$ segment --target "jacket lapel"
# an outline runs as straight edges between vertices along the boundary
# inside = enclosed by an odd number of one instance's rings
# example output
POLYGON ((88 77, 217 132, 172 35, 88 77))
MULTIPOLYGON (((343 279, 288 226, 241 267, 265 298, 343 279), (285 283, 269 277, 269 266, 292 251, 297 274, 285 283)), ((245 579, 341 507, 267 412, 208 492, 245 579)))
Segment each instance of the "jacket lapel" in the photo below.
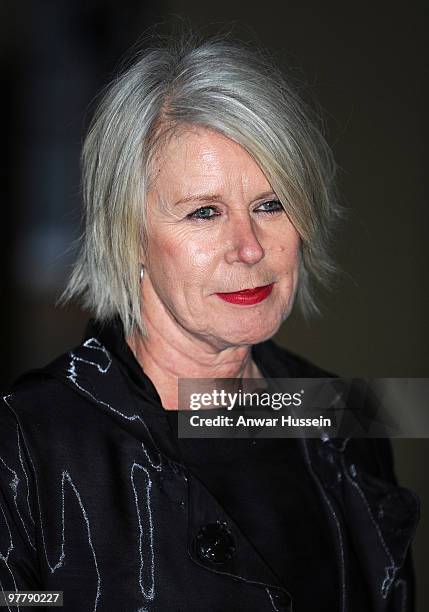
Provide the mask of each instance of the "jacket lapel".
POLYGON ((399 572, 404 563, 419 520, 420 512, 420 504, 418 496, 412 491, 369 471, 366 466, 377 466, 377 458, 373 454, 371 443, 375 440, 338 438, 323 441, 319 440, 306 441, 312 449, 311 460, 327 494, 336 500, 342 509, 342 517, 347 527, 354 547, 366 575, 374 610, 381 612, 388 609, 389 597, 399 572))

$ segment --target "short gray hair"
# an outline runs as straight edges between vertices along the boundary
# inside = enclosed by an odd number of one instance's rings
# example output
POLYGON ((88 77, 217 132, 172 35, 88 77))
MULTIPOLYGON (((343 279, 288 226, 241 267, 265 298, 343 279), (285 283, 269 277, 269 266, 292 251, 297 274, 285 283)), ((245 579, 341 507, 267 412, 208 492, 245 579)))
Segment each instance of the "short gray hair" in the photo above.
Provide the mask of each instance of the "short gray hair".
POLYGON ((342 209, 337 203, 334 180, 336 167, 329 147, 318 124, 317 116, 303 102, 289 81, 265 52, 222 37, 198 40, 191 36, 185 40, 175 39, 147 48, 107 89, 96 111, 83 147, 82 158, 85 226, 78 258, 60 303, 79 296, 83 305, 100 322, 119 315, 126 335, 135 330, 146 333, 141 314, 139 274, 141 248, 147 241, 146 198, 151 178, 151 161, 162 146, 165 134, 180 126, 193 125, 215 130, 243 146, 264 172, 301 237, 301 262, 297 302, 305 316, 319 311, 314 294, 315 284, 329 286, 337 268, 330 254, 332 233, 342 209))

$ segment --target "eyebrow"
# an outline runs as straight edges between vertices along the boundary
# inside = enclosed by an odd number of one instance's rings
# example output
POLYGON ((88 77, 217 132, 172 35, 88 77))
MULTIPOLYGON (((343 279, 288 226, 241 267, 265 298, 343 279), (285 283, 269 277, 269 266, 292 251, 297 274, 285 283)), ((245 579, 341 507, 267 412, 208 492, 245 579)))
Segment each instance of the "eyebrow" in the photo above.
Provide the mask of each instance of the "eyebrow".
MULTIPOLYGON (((173 206, 190 202, 210 202, 217 201, 223 198, 220 196, 222 195, 216 194, 201 193, 203 194, 193 194, 180 199, 175 202, 173 206)), ((273 197, 271 196, 277 197, 273 191, 269 191, 261 194, 257 197, 253 199, 255 200, 262 199, 266 197, 273 197)))

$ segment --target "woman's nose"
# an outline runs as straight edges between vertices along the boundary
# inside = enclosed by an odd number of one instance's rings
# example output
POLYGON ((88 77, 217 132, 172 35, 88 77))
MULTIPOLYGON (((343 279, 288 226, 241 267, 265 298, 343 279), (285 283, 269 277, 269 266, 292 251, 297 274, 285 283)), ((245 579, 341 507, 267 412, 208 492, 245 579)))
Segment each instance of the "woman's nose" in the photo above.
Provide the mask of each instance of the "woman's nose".
POLYGON ((228 236, 226 237, 227 247, 225 254, 226 261, 230 264, 237 262, 252 264, 258 263, 264 256, 264 250, 257 236, 253 221, 248 215, 229 220, 228 236))

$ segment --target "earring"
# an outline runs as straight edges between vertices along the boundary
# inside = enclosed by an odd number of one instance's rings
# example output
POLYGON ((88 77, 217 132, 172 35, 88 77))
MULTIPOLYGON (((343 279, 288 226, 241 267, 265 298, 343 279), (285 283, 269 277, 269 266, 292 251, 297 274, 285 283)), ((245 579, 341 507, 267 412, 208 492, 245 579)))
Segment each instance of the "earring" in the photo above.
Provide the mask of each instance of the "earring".
POLYGON ((140 273, 140 281, 142 281, 144 274, 144 268, 143 264, 141 264, 140 273))

